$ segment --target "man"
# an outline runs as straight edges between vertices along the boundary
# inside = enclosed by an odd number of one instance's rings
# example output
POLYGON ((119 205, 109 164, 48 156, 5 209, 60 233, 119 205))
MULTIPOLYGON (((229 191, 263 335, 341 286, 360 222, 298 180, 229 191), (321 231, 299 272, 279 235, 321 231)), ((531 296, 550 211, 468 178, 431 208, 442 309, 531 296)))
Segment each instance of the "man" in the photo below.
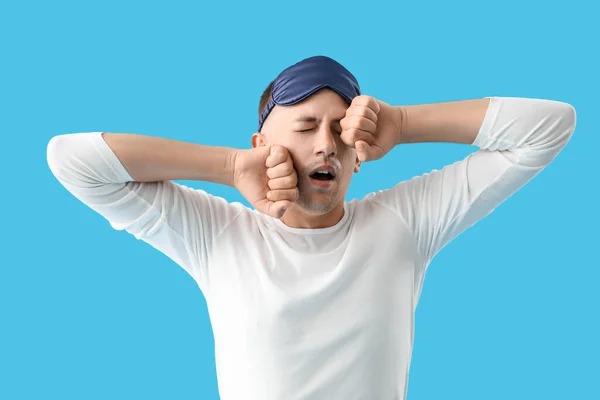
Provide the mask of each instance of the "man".
POLYGON ((414 313, 428 264, 447 243, 490 212, 548 165, 568 142, 575 128, 576 113, 570 105, 556 101, 498 97, 414 106, 394 106, 362 94, 354 76, 336 61, 326 57, 310 57, 283 71, 262 96, 259 112, 259 131, 252 136, 252 149, 244 150, 206 146, 140 135, 93 132, 55 136, 48 145, 48 163, 55 176, 73 195, 106 218, 115 229, 127 231, 170 257, 196 280, 206 299, 214 333, 219 390, 222 400, 369 399, 405 399, 413 341, 414 313), (350 202, 344 200, 353 173, 359 172, 361 163, 379 159, 397 145, 417 142, 449 142, 475 144, 480 150, 451 165, 350 202), (201 180, 233 186, 249 201, 253 209, 177 184, 171 180, 201 180))

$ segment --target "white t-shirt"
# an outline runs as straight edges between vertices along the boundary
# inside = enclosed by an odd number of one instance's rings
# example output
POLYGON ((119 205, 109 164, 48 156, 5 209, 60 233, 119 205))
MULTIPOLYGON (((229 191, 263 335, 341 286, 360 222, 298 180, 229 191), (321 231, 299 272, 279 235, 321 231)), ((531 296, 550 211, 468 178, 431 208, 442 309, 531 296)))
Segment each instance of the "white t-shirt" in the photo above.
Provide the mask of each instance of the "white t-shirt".
POLYGON ((461 161, 345 204, 344 218, 334 226, 323 229, 295 229, 247 207, 173 182, 138 183, 134 181, 98 132, 65 134, 52 138, 48 146, 48 163, 54 175, 72 194, 108 220, 114 229, 126 231, 164 253, 189 273, 205 296, 214 333, 219 392, 222 400, 374 400, 405 399, 413 343, 414 315, 427 267, 434 256, 455 237, 488 214, 549 164, 569 140, 575 127, 576 113, 569 104, 547 100, 493 97, 475 143, 480 149, 461 161))

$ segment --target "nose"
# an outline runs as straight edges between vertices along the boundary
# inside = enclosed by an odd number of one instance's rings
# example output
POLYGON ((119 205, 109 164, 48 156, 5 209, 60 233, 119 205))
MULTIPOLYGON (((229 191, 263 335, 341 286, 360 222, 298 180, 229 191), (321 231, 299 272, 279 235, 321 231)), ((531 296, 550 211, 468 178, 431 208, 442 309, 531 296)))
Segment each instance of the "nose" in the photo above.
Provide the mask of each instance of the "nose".
POLYGON ((331 128, 326 126, 323 124, 317 133, 315 140, 316 140, 315 147, 315 153, 318 155, 323 155, 327 157, 335 156, 337 152, 336 137, 337 133, 333 132, 331 128))

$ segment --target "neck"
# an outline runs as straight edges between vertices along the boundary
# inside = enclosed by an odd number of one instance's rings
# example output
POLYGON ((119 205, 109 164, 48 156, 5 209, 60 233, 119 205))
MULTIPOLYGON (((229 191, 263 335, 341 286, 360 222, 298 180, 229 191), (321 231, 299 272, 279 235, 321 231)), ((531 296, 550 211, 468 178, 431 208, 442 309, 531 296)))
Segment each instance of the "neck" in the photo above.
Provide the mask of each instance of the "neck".
POLYGON ((318 215, 308 213, 296 205, 291 205, 281 219, 284 224, 292 228, 311 229, 318 229, 331 227, 338 223, 342 218, 344 214, 344 205, 341 201, 335 208, 326 214, 318 215))

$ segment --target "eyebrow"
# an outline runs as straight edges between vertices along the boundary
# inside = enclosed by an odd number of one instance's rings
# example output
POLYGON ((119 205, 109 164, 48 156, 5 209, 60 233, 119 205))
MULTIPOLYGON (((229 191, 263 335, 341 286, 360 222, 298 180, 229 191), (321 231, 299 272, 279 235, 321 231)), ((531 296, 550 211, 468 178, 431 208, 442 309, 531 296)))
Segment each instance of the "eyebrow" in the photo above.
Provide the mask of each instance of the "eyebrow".
MULTIPOLYGON (((311 115, 303 115, 293 120, 295 121, 292 122, 303 122, 316 123, 321 122, 321 119, 319 119, 311 115)), ((343 117, 342 117, 338 119, 335 119, 331 122, 339 123, 343 117)))

